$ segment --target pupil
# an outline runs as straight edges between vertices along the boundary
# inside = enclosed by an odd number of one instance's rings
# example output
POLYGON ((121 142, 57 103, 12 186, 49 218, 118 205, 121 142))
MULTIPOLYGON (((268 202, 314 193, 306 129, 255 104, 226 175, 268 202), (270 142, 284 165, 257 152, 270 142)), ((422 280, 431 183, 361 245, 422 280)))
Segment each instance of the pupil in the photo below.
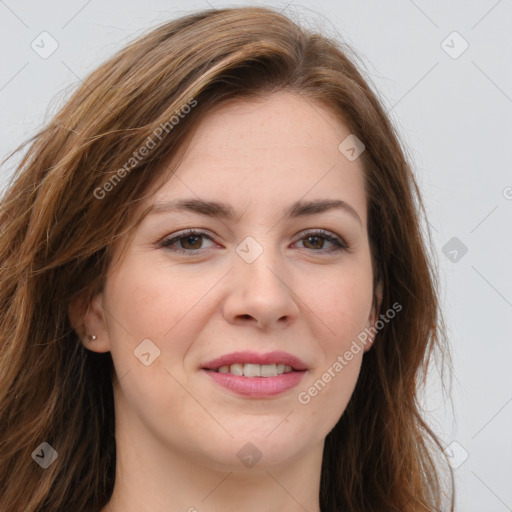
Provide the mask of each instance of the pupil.
MULTIPOLYGON (((185 239, 185 245, 189 243, 190 241, 191 240, 198 239, 201 237, 198 235, 189 235, 183 239, 185 239)), ((191 242, 191 245, 194 245, 194 242, 191 242)), ((192 249, 198 248, 196 247, 192 247, 192 249)))
MULTIPOLYGON (((308 238, 308 242, 309 244, 309 240, 316 240, 317 242, 317 243, 312 242, 314 243, 311 245, 318 245, 318 240, 319 241, 321 237, 313 236, 309 236, 308 238)), ((322 245, 321 243, 320 245, 322 245)))

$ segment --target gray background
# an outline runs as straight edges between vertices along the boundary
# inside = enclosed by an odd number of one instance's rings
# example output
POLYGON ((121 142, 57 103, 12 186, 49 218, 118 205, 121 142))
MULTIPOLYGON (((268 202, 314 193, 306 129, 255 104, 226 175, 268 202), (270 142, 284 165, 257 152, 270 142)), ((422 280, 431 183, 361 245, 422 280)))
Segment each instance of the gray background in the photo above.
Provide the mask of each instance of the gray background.
MULTIPOLYGON (((453 351, 454 379, 447 393, 453 400, 444 400, 438 372, 434 367, 423 399, 432 426, 449 449, 457 480, 457 512, 512 512, 512 384, 511 369, 512 279, 510 273, 512 250, 510 220, 512 213, 512 67, 512 0, 450 1, 402 0, 386 1, 319 1, 314 2, 258 2, 280 8, 352 46, 362 58, 365 76, 371 79, 391 117, 403 137, 424 195, 441 277, 443 303, 453 351)), ((1 48, 0 89, 1 159, 42 126, 76 85, 104 59, 151 26, 197 9, 242 5, 250 2, 134 0, 112 1, 61 0, 51 2, 0 0, 0 42, 1 48), (45 60, 30 47, 33 40, 42 47, 40 33, 46 30, 59 43, 56 51, 45 60)), ((1 169, 0 187, 14 167, 16 158, 1 169)))

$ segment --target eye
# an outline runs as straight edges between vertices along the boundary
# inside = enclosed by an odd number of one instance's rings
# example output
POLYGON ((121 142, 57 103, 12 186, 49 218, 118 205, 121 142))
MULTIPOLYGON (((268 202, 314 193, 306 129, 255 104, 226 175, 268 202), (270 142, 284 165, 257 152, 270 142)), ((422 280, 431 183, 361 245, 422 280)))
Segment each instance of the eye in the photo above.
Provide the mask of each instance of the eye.
POLYGON ((207 238, 209 241, 213 239, 203 231, 191 229, 181 232, 170 238, 165 239, 159 244, 163 247, 178 252, 183 253, 194 254, 200 250, 201 248, 203 238, 207 238), (179 243, 177 248, 174 244, 179 243))
POLYGON ((305 233, 299 241, 306 241, 306 249, 310 249, 314 252, 339 252, 348 248, 342 239, 335 235, 324 230, 317 230, 305 233), (325 249, 324 247, 326 241, 331 244, 331 248, 325 249))
MULTIPOLYGON (((193 229, 189 229, 178 233, 175 235, 160 242, 160 245, 165 248, 182 254, 193 255, 206 248, 202 247, 204 239, 213 241, 211 237, 204 231, 193 229)), ((346 243, 339 237, 325 230, 316 230, 304 233, 299 242, 303 242, 305 249, 309 249, 316 253, 339 252, 348 249, 346 243), (326 249, 324 246, 326 241, 332 246, 326 249)))

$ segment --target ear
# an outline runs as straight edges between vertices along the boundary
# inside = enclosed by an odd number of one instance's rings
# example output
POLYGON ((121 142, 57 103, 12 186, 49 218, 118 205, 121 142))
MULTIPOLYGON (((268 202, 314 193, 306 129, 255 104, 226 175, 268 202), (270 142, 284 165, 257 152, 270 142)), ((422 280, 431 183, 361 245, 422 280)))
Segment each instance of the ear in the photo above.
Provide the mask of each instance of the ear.
POLYGON ((364 348, 364 352, 367 352, 373 345, 373 343, 377 334, 376 322, 378 321, 383 297, 383 285, 381 279, 377 285, 375 289, 374 298, 372 303, 372 307, 370 312, 367 324, 367 328, 370 333, 368 336, 368 341, 364 348))
POLYGON ((68 314, 71 325, 81 340, 83 345, 88 349, 97 352, 108 352, 110 349, 110 342, 107 325, 105 318, 105 311, 103 307, 103 294, 99 292, 87 305, 83 296, 72 300, 68 307, 68 314), (94 340, 93 335, 96 337, 94 340))

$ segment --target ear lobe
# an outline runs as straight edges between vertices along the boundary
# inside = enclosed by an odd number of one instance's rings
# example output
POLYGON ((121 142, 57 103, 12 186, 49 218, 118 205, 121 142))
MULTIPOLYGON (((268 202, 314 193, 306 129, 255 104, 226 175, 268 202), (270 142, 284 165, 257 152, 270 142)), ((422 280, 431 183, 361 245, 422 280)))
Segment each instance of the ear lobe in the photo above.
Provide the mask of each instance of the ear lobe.
POLYGON ((108 335, 108 331, 103 312, 102 303, 102 294, 100 293, 94 297, 90 303, 86 304, 83 295, 72 300, 68 306, 68 314, 71 325, 77 334, 85 348, 97 352, 106 352, 110 350, 110 341, 108 335))

